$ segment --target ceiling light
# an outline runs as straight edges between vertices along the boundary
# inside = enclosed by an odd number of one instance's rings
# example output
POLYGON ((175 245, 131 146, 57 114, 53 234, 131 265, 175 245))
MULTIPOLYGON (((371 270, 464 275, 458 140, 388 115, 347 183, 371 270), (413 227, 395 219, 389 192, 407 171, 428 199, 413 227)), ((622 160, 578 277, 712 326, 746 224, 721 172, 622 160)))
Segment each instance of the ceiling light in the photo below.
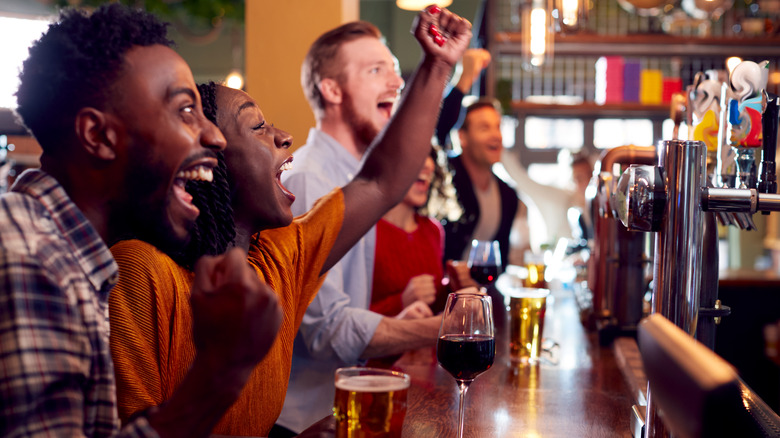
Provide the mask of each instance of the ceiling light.
POLYGON ((244 81, 243 75, 237 70, 233 70, 226 78, 225 85, 230 88, 237 89, 243 89, 244 81))
POLYGON ((396 0, 396 5, 400 8, 406 10, 414 11, 418 11, 422 10, 431 4, 435 4, 440 7, 445 7, 449 6, 452 2, 452 0, 396 0))

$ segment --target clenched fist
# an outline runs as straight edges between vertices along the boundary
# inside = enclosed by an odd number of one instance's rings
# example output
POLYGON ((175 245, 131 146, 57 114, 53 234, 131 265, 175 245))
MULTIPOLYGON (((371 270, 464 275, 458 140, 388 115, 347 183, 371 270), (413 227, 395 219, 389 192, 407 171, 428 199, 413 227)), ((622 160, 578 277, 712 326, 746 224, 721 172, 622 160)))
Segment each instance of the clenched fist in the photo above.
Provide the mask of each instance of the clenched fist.
POLYGON ((202 257, 196 265, 191 297, 194 339, 199 355, 211 355, 215 358, 223 358, 226 364, 252 367, 263 358, 270 348, 274 341, 282 320, 282 315, 276 294, 266 285, 259 281, 256 273, 247 262, 246 253, 240 249, 232 249, 223 255, 202 257))

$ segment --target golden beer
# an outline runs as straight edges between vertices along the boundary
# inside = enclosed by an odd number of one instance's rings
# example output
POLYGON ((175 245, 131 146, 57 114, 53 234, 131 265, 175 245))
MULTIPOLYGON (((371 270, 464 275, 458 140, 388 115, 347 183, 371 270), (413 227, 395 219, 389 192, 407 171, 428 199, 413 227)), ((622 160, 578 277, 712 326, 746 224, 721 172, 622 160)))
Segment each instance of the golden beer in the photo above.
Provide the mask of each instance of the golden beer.
POLYGON ((528 263, 526 266, 528 273, 526 278, 524 282, 524 287, 535 288, 546 288, 547 286, 545 279, 545 263, 528 263))
POLYGON ((336 436, 340 438, 400 438, 407 405, 407 394, 409 386, 409 377, 405 374, 387 370, 364 368, 343 368, 336 371, 336 391, 333 412, 337 422, 336 436))
POLYGON ((541 352, 542 336, 543 332, 547 298, 550 290, 544 289, 519 288, 512 291, 509 298, 510 340, 510 356, 514 361, 533 363, 538 362, 541 352))

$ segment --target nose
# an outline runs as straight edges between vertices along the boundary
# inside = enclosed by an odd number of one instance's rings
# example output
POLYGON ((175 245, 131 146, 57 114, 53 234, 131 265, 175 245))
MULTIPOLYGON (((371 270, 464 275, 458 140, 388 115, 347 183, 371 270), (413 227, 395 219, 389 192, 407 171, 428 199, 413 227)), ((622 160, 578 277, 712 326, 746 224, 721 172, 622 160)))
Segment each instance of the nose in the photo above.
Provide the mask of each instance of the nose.
POLYGON ((392 70, 390 74, 389 83, 390 88, 392 88, 396 90, 401 91, 405 85, 405 82, 401 76, 400 76, 396 70, 392 70))
POLYGON ((501 133, 500 125, 496 125, 491 131, 493 138, 498 140, 498 141, 502 142, 503 140, 502 131, 501 133))
POLYGON ((207 148, 221 151, 225 149, 226 145, 226 139, 222 133, 216 125, 204 117, 203 120, 203 127, 201 135, 201 145, 207 148))
POLYGON ((281 148, 288 149, 292 145, 293 141, 293 137, 287 132, 281 129, 275 129, 274 140, 275 144, 277 148, 281 148))

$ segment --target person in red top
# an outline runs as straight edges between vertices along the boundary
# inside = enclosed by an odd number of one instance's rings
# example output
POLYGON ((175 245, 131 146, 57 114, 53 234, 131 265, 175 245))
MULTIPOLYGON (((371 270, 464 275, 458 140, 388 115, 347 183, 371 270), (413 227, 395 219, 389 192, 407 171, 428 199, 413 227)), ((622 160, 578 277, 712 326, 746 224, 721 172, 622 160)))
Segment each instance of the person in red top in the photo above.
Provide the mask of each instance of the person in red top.
POLYGON ((448 264, 448 271, 453 279, 451 289, 449 285, 449 278, 445 279, 442 261, 444 236, 442 227, 439 222, 420 213, 427 203, 432 189, 443 196, 446 187, 444 170, 436 164, 437 150, 432 148, 416 181, 410 188, 402 201, 385 214, 377 224, 375 263, 370 310, 389 316, 397 316, 403 318, 423 317, 432 315, 434 311, 440 310, 450 289, 455 290, 472 283, 465 264, 448 264))

